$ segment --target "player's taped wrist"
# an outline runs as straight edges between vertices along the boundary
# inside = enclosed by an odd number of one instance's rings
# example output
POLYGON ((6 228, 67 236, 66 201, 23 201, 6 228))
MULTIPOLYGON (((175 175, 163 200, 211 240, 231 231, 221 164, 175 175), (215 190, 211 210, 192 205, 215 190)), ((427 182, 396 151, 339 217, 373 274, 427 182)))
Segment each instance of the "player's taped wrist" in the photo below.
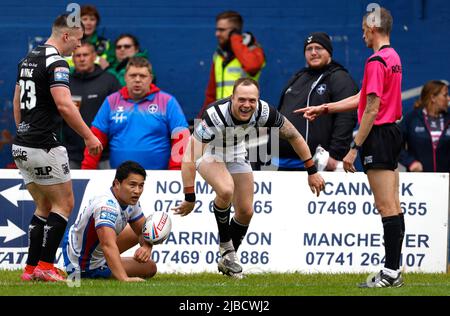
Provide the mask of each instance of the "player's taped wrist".
POLYGON ((196 201, 196 197, 195 193, 189 193, 185 194, 185 201, 190 202, 194 202, 196 201))
POLYGON ((329 111, 328 104, 326 104, 322 107, 324 108, 323 114, 328 114, 329 111))
POLYGON ((196 201, 196 197, 195 193, 194 186, 189 186, 191 187, 185 187, 184 190, 185 197, 185 201, 190 202, 194 202, 196 201))
POLYGON ((312 157, 303 161, 305 168, 308 174, 308 175, 312 175, 316 173, 317 173, 317 169, 312 158, 312 157))
POLYGON ((312 175, 318 172, 318 171, 315 165, 314 165, 310 167, 305 168, 307 169, 306 170, 308 174, 308 175, 312 175))

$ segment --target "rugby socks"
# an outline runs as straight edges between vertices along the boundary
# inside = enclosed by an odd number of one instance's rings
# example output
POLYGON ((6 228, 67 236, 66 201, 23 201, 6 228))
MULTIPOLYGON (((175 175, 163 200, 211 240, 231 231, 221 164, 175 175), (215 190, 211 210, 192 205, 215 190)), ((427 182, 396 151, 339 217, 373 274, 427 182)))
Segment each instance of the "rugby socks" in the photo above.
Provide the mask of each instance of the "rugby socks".
POLYGON ((389 277, 394 278, 394 279, 398 277, 398 273, 399 273, 398 271, 389 269, 384 267, 382 270, 384 274, 388 275, 389 277))
POLYGON ((63 216, 53 211, 48 215, 47 223, 44 227, 44 235, 42 245, 42 250, 39 265, 41 268, 41 263, 42 261, 53 265, 55 259, 56 253, 65 231, 67 224, 68 220, 63 216))
POLYGON ((231 204, 227 207, 224 209, 220 209, 214 202, 213 207, 213 208, 216 220, 218 227, 220 243, 224 243, 230 240, 231 239, 229 229, 230 214, 231 204))
POLYGON ((47 219, 43 217, 34 214, 30 222, 28 229, 29 247, 28 251, 28 255, 26 263, 27 265, 25 269, 26 273, 32 273, 34 269, 37 265, 41 255, 42 246, 44 231, 44 227, 47 221, 47 219))
POLYGON ((401 233, 399 243, 399 248, 398 252, 399 258, 399 267, 400 265, 400 260, 402 248, 403 241, 405 233, 405 226, 404 215, 405 214, 401 213, 397 216, 399 216, 401 225, 401 233))
POLYGON ((249 225, 244 225, 238 222, 234 216, 231 220, 230 225, 230 232, 234 248, 237 251, 242 242, 242 241, 246 234, 248 229, 249 225))
POLYGON ((385 268, 395 271, 399 269, 400 257, 400 249, 399 244, 402 237, 402 229, 401 220, 400 216, 396 215, 397 216, 393 216, 383 217, 382 219, 384 231, 385 260, 385 268))
POLYGON ((401 231, 401 233, 399 243, 399 256, 401 253, 402 245, 405 233, 405 226, 404 215, 405 214, 401 213, 398 215, 400 219, 401 231))

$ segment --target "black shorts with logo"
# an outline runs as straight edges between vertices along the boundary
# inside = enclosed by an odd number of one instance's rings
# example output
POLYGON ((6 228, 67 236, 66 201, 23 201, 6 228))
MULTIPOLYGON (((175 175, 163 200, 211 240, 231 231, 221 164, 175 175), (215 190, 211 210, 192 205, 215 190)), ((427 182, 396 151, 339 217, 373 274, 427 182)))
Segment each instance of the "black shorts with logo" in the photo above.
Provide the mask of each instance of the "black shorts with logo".
POLYGON ((370 169, 376 169, 395 170, 398 165, 398 160, 402 144, 402 135, 399 126, 395 123, 387 123, 389 124, 378 125, 374 125, 362 146, 359 153, 360 155, 362 165, 365 173, 370 169))

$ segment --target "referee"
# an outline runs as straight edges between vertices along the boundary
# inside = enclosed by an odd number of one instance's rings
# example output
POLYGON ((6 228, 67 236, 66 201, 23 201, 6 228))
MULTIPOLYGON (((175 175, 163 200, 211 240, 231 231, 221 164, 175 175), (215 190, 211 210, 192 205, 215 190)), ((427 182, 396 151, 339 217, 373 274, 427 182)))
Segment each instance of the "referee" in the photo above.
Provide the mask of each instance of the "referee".
POLYGON ((401 250, 405 231, 404 217, 400 207, 399 196, 399 177, 397 166, 402 143, 402 137, 399 127, 395 122, 402 117, 401 91, 402 69, 400 58, 396 51, 390 46, 390 36, 393 20, 389 11, 384 8, 365 14, 362 25, 364 41, 368 47, 373 49, 374 53, 366 61, 361 91, 357 94, 341 101, 298 110, 295 113, 304 113, 304 117, 313 121, 319 114, 342 112, 357 108, 360 127, 350 146, 350 152, 343 158, 345 172, 355 172, 354 162, 359 149, 364 171, 368 177, 369 184, 374 196, 376 207, 381 215, 384 230, 385 264, 383 269, 376 275, 360 285, 360 287, 399 287, 403 285, 403 280, 399 270, 401 250))

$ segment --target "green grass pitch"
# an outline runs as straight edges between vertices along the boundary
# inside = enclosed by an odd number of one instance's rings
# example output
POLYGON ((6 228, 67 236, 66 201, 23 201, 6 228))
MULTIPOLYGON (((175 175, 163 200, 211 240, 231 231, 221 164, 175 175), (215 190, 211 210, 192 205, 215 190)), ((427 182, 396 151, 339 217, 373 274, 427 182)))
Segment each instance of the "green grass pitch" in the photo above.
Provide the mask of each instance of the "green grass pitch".
POLYGON ((409 273, 404 275, 405 286, 401 288, 369 289, 358 289, 357 284, 364 281, 367 275, 363 274, 302 274, 298 273, 282 274, 277 273, 251 274, 240 280, 231 279, 220 274, 209 273, 189 274, 158 274, 153 278, 141 283, 127 283, 114 280, 90 280, 82 279, 79 287, 70 287, 66 284, 59 284, 39 282, 24 282, 20 280, 21 271, 14 271, 0 270, 0 296, 12 295, 17 296, 32 295, 48 296, 52 295, 73 296, 93 296, 104 295, 113 296, 117 295, 124 296, 128 295, 137 296, 145 295, 152 296, 450 296, 450 273, 432 274, 409 273))

